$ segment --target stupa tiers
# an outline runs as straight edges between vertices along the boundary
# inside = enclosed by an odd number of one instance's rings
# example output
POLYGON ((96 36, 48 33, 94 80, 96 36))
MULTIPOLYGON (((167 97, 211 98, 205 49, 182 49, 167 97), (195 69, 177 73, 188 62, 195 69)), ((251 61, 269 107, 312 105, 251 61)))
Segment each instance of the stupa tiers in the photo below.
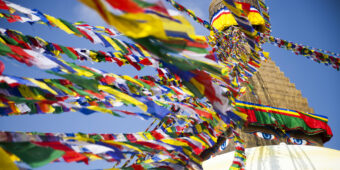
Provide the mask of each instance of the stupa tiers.
MULTIPOLYGON (((327 119, 318 116, 314 117, 318 120, 324 119, 319 121, 320 127, 313 127, 309 126, 314 120, 308 118, 316 115, 305 113, 314 113, 313 109, 308 106, 307 99, 302 96, 301 91, 296 89, 295 85, 289 81, 289 80, 274 62, 270 58, 266 61, 263 61, 260 68, 257 73, 252 76, 249 80, 252 90, 248 89, 244 95, 240 97, 237 106, 242 104, 241 110, 248 115, 248 120, 241 129, 236 129, 245 143, 246 148, 270 145, 276 145, 280 143, 295 144, 311 144, 321 146, 332 137, 332 133, 327 124, 327 119), (301 120, 295 122, 296 117, 301 120), (265 120, 266 115, 270 120, 265 120), (307 119, 303 116, 308 115, 307 119)), ((213 0, 210 5, 209 9, 209 13, 211 25, 220 30, 225 30, 230 27, 237 26, 237 24, 229 10, 225 6, 222 0, 213 0)), ((257 31, 265 32, 265 21, 261 14, 260 4, 258 0, 235 0, 240 8, 247 8, 249 21, 257 31)), ((234 141, 227 141, 227 147, 222 149, 223 151, 217 154, 222 154, 234 150, 234 141)), ((217 150, 218 146, 223 143, 221 139, 213 150, 217 150)))
POLYGON ((267 61, 262 63, 261 67, 257 73, 252 77, 250 78, 250 82, 253 87, 253 91, 256 96, 252 94, 249 89, 240 99, 241 101, 245 101, 253 103, 259 103, 257 104, 267 105, 280 108, 284 108, 292 110, 302 111, 303 112, 314 113, 313 109, 310 107, 308 105, 307 99, 302 96, 301 91, 296 89, 295 84, 291 83, 289 80, 279 68, 272 60, 268 59, 267 61))

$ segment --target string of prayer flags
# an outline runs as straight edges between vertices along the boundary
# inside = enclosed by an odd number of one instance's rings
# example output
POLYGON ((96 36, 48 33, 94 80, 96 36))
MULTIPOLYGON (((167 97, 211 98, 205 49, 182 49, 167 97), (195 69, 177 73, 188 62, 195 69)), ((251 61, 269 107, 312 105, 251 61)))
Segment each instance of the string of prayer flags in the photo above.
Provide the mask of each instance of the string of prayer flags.
MULTIPOLYGON (((175 72, 178 76, 179 74, 181 78, 185 80, 188 80, 192 81, 191 82, 193 86, 189 86, 189 85, 190 84, 186 85, 192 88, 199 88, 199 90, 197 89, 191 89, 192 92, 196 93, 197 97, 198 96, 202 95, 204 90, 204 86, 210 86, 208 80, 206 83, 202 84, 202 81, 197 81, 198 79, 190 80, 190 77, 191 76, 187 77, 189 73, 186 73, 187 76, 184 76, 183 71, 179 68, 174 65, 173 65, 166 63, 163 64, 173 72, 175 72)), ((208 94, 204 94, 204 95, 209 97, 210 96, 209 100, 213 103, 214 108, 218 110, 221 116, 226 113, 228 113, 226 108, 220 106, 223 105, 226 106, 227 102, 228 100, 223 99, 214 97, 215 96, 214 94, 210 95, 208 94), (219 101, 222 104, 220 105, 218 104, 219 101), (218 100, 218 102, 214 101, 217 100, 218 100), (222 102, 223 100, 223 104, 222 102), (225 101, 226 103, 224 103, 225 101)), ((228 118, 226 118, 230 116, 222 116, 224 117, 224 121, 229 122, 228 118)), ((152 51, 155 53, 160 54, 160 53, 156 51, 152 51)), ((140 44, 144 44, 146 43, 142 43, 140 44)), ((215 89, 214 91, 211 91, 214 93, 215 89)), ((202 74, 203 72, 199 73, 202 74)), ((200 80, 202 80, 202 79, 201 77, 200 80)), ((219 93, 221 92, 216 92, 219 93)), ((204 79, 203 77, 203 81, 204 79)))
POLYGON ((85 34, 83 35, 83 31, 80 30, 86 30, 90 31, 94 33, 100 33, 98 34, 104 33, 108 35, 113 36, 120 35, 119 33, 111 28, 107 28, 102 26, 92 26, 87 24, 83 22, 77 22, 72 24, 69 22, 65 20, 56 18, 52 16, 43 13, 36 9, 32 10, 22 6, 9 1, 1 0, 0 2, 6 6, 8 8, 3 8, 3 10, 6 10, 10 12, 10 14, 1 13, 0 17, 4 17, 5 18, 11 22, 23 22, 38 23, 45 24, 45 25, 57 27, 71 34, 75 33, 79 35, 86 36, 88 36, 85 34), (25 16, 14 15, 15 12, 21 13, 25 15, 25 16))
MULTIPOLYGON (((0 0, 0 8, 7 12, 0 13, 0 17, 10 22, 20 22, 39 23, 58 28, 69 34, 85 38, 96 44, 114 49, 106 52, 80 48, 69 47, 46 41, 39 37, 29 36, 14 30, 0 29, 0 55, 14 59, 29 66, 36 66, 40 69, 59 77, 58 79, 40 79, 2 74, 5 65, 0 62, 0 116, 6 116, 30 114, 55 114, 65 112, 78 111, 86 115, 96 112, 108 113, 118 117, 122 115, 130 115, 145 119, 156 119, 145 132, 107 134, 12 132, 0 132, 0 156, 9 168, 8 160, 25 162, 32 167, 39 167, 51 162, 87 162, 100 159, 113 163, 114 168, 140 169, 163 168, 178 169, 182 168, 201 169, 202 153, 218 144, 218 140, 230 128, 234 134, 235 156, 231 169, 241 169, 245 167, 244 143, 235 130, 235 125, 241 122, 259 123, 253 118, 262 114, 257 112, 255 116, 248 113, 264 106, 243 106, 236 99, 244 93, 248 79, 259 69, 261 60, 267 59, 267 53, 263 52, 260 45, 269 37, 270 27, 268 9, 262 0, 258 11, 246 4, 235 3, 231 0, 224 0, 225 5, 239 27, 216 29, 213 22, 209 23, 196 16, 192 11, 172 0, 167 0, 180 11, 184 11, 195 20, 214 33, 207 37, 196 35, 193 27, 183 16, 169 12, 161 2, 148 2, 141 0, 108 0, 98 1, 80 0, 85 4, 98 12, 104 20, 118 30, 99 26, 92 26, 82 22, 73 23, 45 14, 38 10, 32 10, 7 1, 0 0), (139 71, 145 66, 154 67, 157 75, 134 76, 118 75, 87 66, 65 61, 60 54, 64 54, 73 60, 86 60, 98 62, 114 62, 120 66, 129 64, 139 71), (258 33, 252 26, 251 17, 262 18, 260 22, 266 26, 264 34, 258 33), (138 111, 118 108, 122 105, 139 108, 138 111), (136 43, 118 38, 125 35, 136 43), (207 49, 208 45, 214 47, 210 53, 207 49)), ((331 131, 327 130, 327 120, 323 117, 295 111, 287 111, 266 107, 268 114, 293 113, 301 124, 306 123, 309 128, 303 129, 313 133, 326 132, 326 139, 331 136, 331 131)), ((317 59, 338 67, 339 61, 331 57, 327 59, 318 55, 317 59)), ((299 54, 314 55, 314 50, 306 51, 299 48, 299 54)), ((274 42, 284 47, 285 42, 274 42)))
POLYGON ((229 169, 232 170, 237 170, 239 169, 244 170, 245 168, 246 158, 244 145, 244 141, 241 139, 239 134, 234 130, 233 131, 233 137, 235 145, 235 150, 234 159, 232 163, 232 164, 229 169))
POLYGON ((270 20, 269 9, 266 5, 263 0, 259 0, 258 2, 260 7, 261 13, 265 21, 265 27, 264 36, 266 37, 270 36, 271 32, 271 27, 270 20))
MULTIPOLYGON (((208 78, 206 82, 199 81, 198 82, 196 78, 192 79, 191 79, 195 74, 193 71, 189 72, 184 70, 193 70, 189 68, 182 70, 181 66, 179 65, 169 64, 169 60, 173 60, 176 58, 173 58, 168 55, 164 54, 164 52, 158 51, 151 47, 155 44, 153 39, 153 41, 146 40, 148 39, 146 38, 142 39, 144 40, 139 39, 135 39, 135 41, 139 42, 139 43, 144 45, 144 47, 151 51, 159 57, 163 57, 160 59, 166 61, 162 64, 166 67, 172 71, 170 72, 174 72, 181 77, 182 80, 185 80, 191 83, 187 83, 186 86, 190 88, 193 93, 197 96, 201 97, 206 94, 208 93, 204 93, 204 89, 209 86, 211 87, 211 79, 208 78)), ((215 94, 215 90, 210 94, 208 94, 211 97, 209 99, 212 103, 214 107, 214 108, 219 114, 225 122, 229 122, 230 117, 228 114, 228 104, 228 100, 226 97, 224 100, 222 96, 216 97, 215 94)), ((104 13, 101 11, 99 11, 104 18, 109 18, 107 17, 115 16, 109 13, 104 13)), ((85 2, 90 6, 97 8, 92 4, 89 3, 89 2, 85 2)), ((144 35, 142 36, 152 35, 152 33, 145 33, 148 35, 144 35)), ((222 92, 221 90, 218 90, 217 93, 218 94, 222 92)), ((134 36, 140 38, 136 35, 132 35, 132 34, 129 36, 134 36)), ((100 5, 102 10, 103 9, 102 5, 100 5)), ((165 38, 163 37, 157 37, 160 38, 165 38)), ((171 62, 174 63, 178 63, 176 62, 171 62)), ((120 32, 122 32, 121 29, 120 32)))
POLYGON ((195 15, 195 13, 193 11, 186 8, 182 5, 173 0, 166 0, 178 10, 180 11, 184 11, 185 12, 197 22, 201 24, 205 27, 211 31, 217 31, 208 23, 210 22, 205 21, 199 17, 195 15))
MULTIPOLYGON (((325 56, 326 59, 321 59, 321 60, 316 57, 313 56, 315 55, 320 56, 318 52, 301 53, 303 55, 308 55, 306 54, 312 55, 313 60, 317 61, 318 62, 326 62, 322 60, 327 60, 327 56, 331 57, 331 62, 337 62, 337 58, 332 56, 340 56, 340 54, 339 54, 325 50, 305 46, 305 47, 314 51, 321 51, 321 56, 325 56)), ((81 32, 84 32, 84 30, 95 30, 100 33, 104 32, 110 35, 116 35, 115 31, 111 29, 100 26, 90 26, 87 24, 79 23, 79 22, 74 24, 78 28, 82 30, 81 32)), ((8 8, 3 8, 6 10, 10 8, 11 7, 17 10, 18 11, 30 16, 31 18, 35 18, 36 19, 35 15, 37 15, 42 12, 36 11, 35 10, 36 14, 32 14, 34 13, 33 11, 11 2, 3 1, 4 4, 8 3, 10 4, 8 8)), ((203 20, 196 16, 191 12, 176 2, 172 0, 168 0, 173 4, 175 4, 176 8, 182 10, 186 10, 190 16, 193 16, 195 20, 201 22, 202 24, 203 22, 205 27, 210 27, 209 23, 203 20)), ((93 41, 96 40, 103 40, 103 38, 98 38, 98 34, 85 33, 84 35, 93 42, 96 43, 100 43, 105 44, 105 42, 99 41, 93 41), (89 36, 89 34, 95 36, 96 38, 89 36)), ((15 21, 20 19, 20 16, 15 16, 11 14, 2 14, 1 17, 6 17, 11 20, 9 21, 15 22, 15 21)), ((262 10, 263 17, 264 17, 266 21, 269 19, 267 14, 265 10, 262 10)), ((261 9, 266 9, 265 4, 261 1, 260 3, 261 9)), ((338 64, 334 64, 332 68, 338 68, 338 64)), ((266 22, 266 26, 268 29, 268 25, 266 22)), ((26 22, 27 20, 21 19, 26 22)), ((34 20, 30 20, 31 23, 34 20)), ((45 22, 49 25, 49 22, 45 22)), ((266 37, 269 35, 263 35, 266 37)), ((295 52, 295 53, 300 54, 296 52, 295 52)), ((107 39, 106 36, 105 39, 107 39)), ((288 49, 290 48, 285 48, 288 49)))
POLYGON ((120 52, 108 52, 98 51, 68 47, 63 46, 59 44, 48 42, 39 37, 26 36, 19 32, 18 31, 1 29, 0 27, 0 36, 4 41, 6 43, 12 45, 20 46, 26 49, 41 49, 45 50, 44 53, 48 53, 57 57, 61 54, 65 54, 74 60, 89 60, 97 62, 115 62, 119 66, 126 64, 130 64, 134 66, 138 70, 142 69, 140 65, 144 66, 144 64, 152 66, 155 61, 146 57, 150 55, 139 46, 132 44, 128 44, 129 46, 133 46, 133 52, 128 52, 131 54, 123 54, 120 52))
MULTIPOLYGON (((0 133, 2 146, 10 145, 13 147, 20 147, 23 142, 25 145, 31 145, 48 146, 52 148, 56 151, 64 151, 63 159, 68 162, 83 160, 86 164, 88 154, 104 156, 100 153, 105 153, 110 155, 116 160, 124 157, 118 155, 126 152, 119 152, 116 148, 114 153, 108 148, 115 148, 120 146, 128 150, 132 149, 136 151, 138 150, 153 153, 158 150, 179 150, 178 146, 191 150, 191 147, 197 147, 202 148, 201 144, 195 141, 200 138, 188 136, 182 139, 180 138, 177 139, 183 142, 176 142, 176 140, 170 140, 169 136, 160 131, 147 132, 134 134, 116 134, 118 135, 110 134, 70 134, 72 133, 63 134, 59 133, 54 135, 50 133, 43 134, 41 133, 30 133, 8 132, 4 132, 0 133), (104 149, 103 146, 110 147, 104 149), (12 141, 12 144, 7 142, 12 141), (152 138, 145 138, 148 136, 152 138), (150 141, 150 139, 155 141, 150 141)), ((172 158, 177 157, 169 153, 162 153, 166 155, 170 154, 172 158)), ((6 150, 13 152, 10 148, 5 147, 6 150)), ((19 154, 19 159, 26 159, 19 154)), ((204 134, 197 134, 202 136, 204 139, 204 134)), ((192 155, 188 156, 193 158, 196 157, 192 155)), ((185 151, 183 156, 188 157, 185 153, 185 151)), ((37 163, 41 163, 40 159, 37 163)), ((199 153, 201 151, 195 150, 199 153)), ((40 166, 39 165, 32 165, 34 166, 40 166)))
MULTIPOLYGON (((317 51, 324 51, 322 50, 316 49, 308 47, 309 46, 300 45, 296 43, 295 43, 271 36, 268 39, 268 41, 278 47, 283 48, 284 48, 293 52, 297 55, 301 55, 305 56, 310 59, 319 63, 324 63, 325 65, 329 65, 333 67, 335 69, 339 71, 340 69, 340 58, 323 53, 317 51)), ((335 54, 336 55, 337 54, 333 53, 331 54, 335 54)))
MULTIPOLYGON (((264 34, 260 33, 261 34, 258 33, 261 38, 260 41, 263 43, 264 40, 269 39, 269 42, 277 46, 282 48, 284 47, 285 49, 292 50, 298 55, 310 56, 315 61, 321 63, 325 63, 326 65, 330 65, 334 68, 338 70, 339 70, 339 59, 333 56, 340 56, 340 54, 321 49, 314 48, 290 42, 277 38, 270 36, 270 32, 271 30, 270 25, 270 21, 269 17, 268 8, 263 1, 259 1, 260 6, 262 15, 265 21, 265 28, 264 34), (292 46, 295 47, 300 47, 298 48, 292 48, 292 46)), ((169 2, 177 9, 181 11, 184 11, 196 21, 199 23, 203 24, 206 28, 209 28, 209 30, 213 31, 213 22, 207 22, 198 17, 190 10, 179 4, 173 0, 166 0, 169 2), (211 24, 212 26, 209 25, 211 24)), ((217 17, 218 13, 224 13, 222 12, 216 12, 212 18, 212 20, 217 17)), ((220 28, 224 28, 226 27, 222 27, 220 28)), ((216 31, 214 31, 215 33, 216 35, 216 31)), ((229 10, 228 11, 230 14, 229 10)))
POLYGON ((99 26, 91 26, 87 24, 78 22, 74 24, 72 24, 65 20, 56 18, 55 17, 44 14, 39 11, 35 10, 31 10, 11 2, 3 1, 5 3, 9 6, 14 10, 24 14, 30 17, 30 18, 21 17, 17 15, 9 14, 0 14, 0 16, 8 19, 9 21, 14 22, 18 21, 22 22, 41 23, 59 28, 69 34, 72 34, 83 37, 89 40, 95 44, 101 44, 106 47, 111 47, 116 50, 120 51, 124 54, 127 54, 124 45, 121 41, 111 36, 118 34, 112 29, 99 26), (110 35, 108 36, 104 34, 110 35))
POLYGON ((223 0, 224 4, 226 5, 233 15, 241 31, 245 33, 247 37, 247 41, 250 46, 255 56, 259 50, 259 46, 257 45, 257 41, 259 40, 257 36, 257 31, 253 28, 248 19, 246 16, 245 12, 241 9, 237 8, 233 0, 223 0))
MULTIPOLYGON (((227 58, 234 57, 240 55, 235 55, 230 52, 224 51, 230 49, 231 47, 233 48, 238 47, 239 40, 231 39, 229 38, 235 36, 230 32, 224 33, 218 30, 212 26, 210 26, 209 22, 203 20, 195 15, 191 10, 187 9, 183 6, 173 0, 168 0, 174 7, 180 11, 184 11, 197 22, 202 24, 211 31, 215 32, 210 36, 214 36, 213 37, 211 42, 209 37, 209 44, 216 49, 215 46, 217 46, 217 51, 219 55, 221 62, 230 66, 231 66, 231 63, 227 63, 225 62, 230 62, 227 58), (230 42, 229 44, 224 40, 229 40, 230 42)), ((246 76, 252 76, 253 73, 257 71, 258 66, 260 65, 256 64, 256 67, 253 67, 254 63, 260 63, 257 61, 257 57, 251 57, 247 64, 237 64, 239 60, 238 58, 234 58, 237 60, 231 62, 233 62, 234 63, 232 67, 237 67, 240 69, 236 71, 236 70, 232 68, 228 69, 229 71, 229 75, 241 74, 238 77, 244 80, 245 75, 246 76), (232 71, 235 70, 235 72, 232 71)), ((260 52, 261 59, 265 59, 261 53, 260 52)), ((229 79, 233 79, 231 75, 229 79)), ((256 51, 255 56, 257 56, 257 52, 256 51)), ((234 91, 239 91, 237 90, 231 90, 234 91)), ((220 30, 224 30, 224 26, 223 29, 220 30)), ((253 53, 254 55, 254 50, 253 53)), ((240 83, 242 82, 241 80, 240 83)))

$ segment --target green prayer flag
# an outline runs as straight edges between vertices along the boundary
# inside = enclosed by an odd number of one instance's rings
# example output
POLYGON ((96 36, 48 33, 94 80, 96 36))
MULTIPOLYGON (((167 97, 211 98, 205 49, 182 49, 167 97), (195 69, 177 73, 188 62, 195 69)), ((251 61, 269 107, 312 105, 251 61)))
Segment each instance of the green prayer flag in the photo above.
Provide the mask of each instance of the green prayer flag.
POLYGON ((75 26, 68 22, 64 20, 59 18, 60 21, 64 24, 70 29, 74 32, 80 35, 83 35, 75 26))
POLYGON ((98 92, 98 87, 99 83, 95 80, 91 79, 89 79, 79 76, 72 74, 61 74, 49 71, 45 71, 47 72, 58 76, 63 77, 77 85, 83 88, 83 89, 90 90, 97 93, 98 92))
POLYGON ((122 44, 117 40, 113 38, 110 38, 123 50, 124 54, 128 54, 130 52, 125 48, 126 47, 122 44))
POLYGON ((69 56, 71 59, 76 60, 78 59, 78 57, 68 49, 66 47, 59 45, 59 46, 67 56, 69 56))
POLYGON ((1 142, 0 145, 4 149, 9 152, 14 154, 18 157, 24 162, 26 163, 33 168, 35 168, 40 167, 49 163, 64 155, 65 151, 55 150, 49 147, 42 147, 29 142, 19 142, 13 143, 1 142))
POLYGON ((17 46, 20 44, 12 38, 8 36, 0 35, 1 38, 3 39, 9 44, 17 46))
POLYGON ((8 53, 12 53, 13 54, 12 50, 7 46, 1 42, 0 43, 0 55, 6 55, 8 53))

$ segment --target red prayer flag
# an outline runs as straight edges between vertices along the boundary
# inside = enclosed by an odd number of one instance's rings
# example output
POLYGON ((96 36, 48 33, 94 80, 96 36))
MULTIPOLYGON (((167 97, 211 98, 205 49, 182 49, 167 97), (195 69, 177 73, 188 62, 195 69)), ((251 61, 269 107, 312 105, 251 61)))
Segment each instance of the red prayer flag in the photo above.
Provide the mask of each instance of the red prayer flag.
POLYGON ((67 162, 83 161, 84 163, 88 164, 88 158, 85 156, 81 154, 76 152, 67 146, 59 142, 33 142, 36 144, 42 146, 47 146, 57 150, 61 150, 65 152, 64 156, 63 154, 63 159, 67 162))
POLYGON ((150 60, 147 58, 146 58, 142 60, 138 63, 145 65, 152 65, 152 61, 151 63, 150 60))
POLYGON ((0 0, 0 9, 6 10, 10 10, 10 8, 8 7, 4 1, 0 0))
POLYGON ((1 76, 4 70, 5 66, 1 60, 0 63, 0 74, 1 76))
POLYGON ((143 8, 139 7, 138 4, 137 4, 132 0, 106 0, 106 2, 108 2, 112 7, 126 12, 133 13, 140 13, 144 11, 143 8))

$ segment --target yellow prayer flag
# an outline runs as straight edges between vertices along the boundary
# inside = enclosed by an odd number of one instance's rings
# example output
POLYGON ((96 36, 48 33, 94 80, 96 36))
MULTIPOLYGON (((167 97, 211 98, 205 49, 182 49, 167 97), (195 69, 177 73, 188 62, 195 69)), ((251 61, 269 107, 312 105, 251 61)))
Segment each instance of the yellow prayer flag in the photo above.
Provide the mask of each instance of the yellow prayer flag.
MULTIPOLYGON (((178 21, 171 20, 167 18, 161 17, 157 15, 148 13, 125 13, 120 15, 116 15, 110 12, 105 6, 102 2, 98 1, 94 2, 90 0, 79 0, 82 2, 92 8, 96 10, 102 17, 105 21, 116 28, 120 32, 125 35, 129 37, 136 38, 136 39, 141 38, 152 36, 161 39, 165 40, 169 39, 166 32, 169 31, 186 33, 190 37, 195 38, 195 32, 194 27, 190 24, 191 23, 181 15, 171 16, 178 21)), ((172 40, 177 38, 171 37, 172 40)))
POLYGON ((125 143, 124 142, 120 142, 109 140, 104 140, 103 142, 110 144, 118 145, 127 147, 128 148, 135 150, 141 153, 143 152, 143 151, 136 147, 125 143))
POLYGON ((0 107, 6 107, 8 106, 1 101, 0 102, 0 107))
POLYGON ((145 56, 150 57, 151 56, 147 51, 143 49, 144 48, 139 45, 140 44, 135 44, 135 47, 136 45, 139 49, 145 56))
POLYGON ((144 87, 144 85, 137 81, 133 78, 129 76, 125 75, 121 76, 123 79, 127 80, 136 84, 142 87, 144 87))
POLYGON ((107 40, 114 49, 118 51, 123 51, 111 38, 105 35, 101 35, 103 36, 105 40, 107 40))
POLYGON ((4 44, 8 44, 3 40, 0 36, 0 42, 4 44))
POLYGON ((73 68, 76 72, 77 70, 77 75, 82 76, 88 77, 92 77, 94 74, 92 72, 82 69, 73 68))
POLYGON ((85 108, 92 110, 105 113, 110 113, 111 115, 112 111, 109 109, 104 108, 97 106, 88 106, 85 108))
POLYGON ((192 155, 193 153, 187 149, 185 148, 183 148, 184 154, 185 152, 187 156, 188 155, 191 159, 192 160, 197 163, 200 164, 202 163, 202 161, 197 159, 197 158, 192 155))
POLYGON ((43 100, 46 98, 42 96, 43 95, 33 93, 30 89, 30 87, 24 85, 20 85, 19 84, 18 89, 22 96, 26 98, 39 100, 43 100))
POLYGON ((114 95, 117 98, 121 100, 126 101, 137 106, 142 109, 142 110, 146 112, 147 110, 147 106, 143 103, 128 95, 112 88, 108 86, 100 85, 98 85, 98 89, 114 95))
POLYGON ((70 139, 79 141, 90 142, 94 143, 96 141, 93 139, 82 136, 78 134, 76 134, 75 137, 63 137, 64 140, 70 140, 70 139))
POLYGON ((48 15, 45 15, 45 17, 46 17, 48 21, 52 23, 58 27, 62 30, 69 34, 71 34, 78 35, 70 29, 63 23, 58 19, 48 15))
POLYGON ((269 52, 267 52, 263 51, 263 55, 267 58, 269 57, 269 52))
POLYGON ((155 140, 155 139, 151 134, 150 132, 145 132, 144 134, 148 141, 149 140, 155 140))
POLYGON ((205 88, 203 84, 199 83, 196 79, 192 78, 191 77, 190 81, 199 91, 203 96, 205 89, 205 88))
POLYGON ((204 142, 199 138, 195 136, 191 136, 188 138, 190 138, 202 144, 204 147, 209 148, 209 145, 204 142))
POLYGON ((102 159, 102 158, 94 154, 90 153, 82 152, 84 153, 80 153, 83 155, 87 157, 92 161, 94 160, 98 160, 102 159))
POLYGON ((187 143, 183 142, 173 139, 172 139, 168 138, 170 139, 161 139, 162 142, 172 145, 179 146, 189 146, 187 143))
POLYGON ((48 91, 55 95, 58 95, 58 93, 56 92, 47 85, 44 83, 40 81, 30 78, 24 78, 26 79, 39 86, 39 87, 48 91))
POLYGON ((210 133, 206 128, 204 131, 214 142, 217 142, 217 138, 210 133))
POLYGON ((0 146, 0 170, 19 170, 19 169, 15 164, 10 158, 9 154, 7 154, 5 150, 3 150, 0 146))
POLYGON ((107 23, 113 26, 120 32, 125 35, 129 37, 136 38, 142 38, 150 36, 154 36, 163 39, 167 38, 166 34, 163 28, 162 22, 160 19, 149 14, 139 13, 132 13, 134 14, 129 13, 123 14, 119 16, 113 15, 105 6, 100 0, 95 2, 91 0, 79 0, 91 8, 97 11, 107 23))
POLYGON ((197 132, 200 133, 202 132, 202 129, 200 124, 196 124, 198 125, 195 125, 197 132))

